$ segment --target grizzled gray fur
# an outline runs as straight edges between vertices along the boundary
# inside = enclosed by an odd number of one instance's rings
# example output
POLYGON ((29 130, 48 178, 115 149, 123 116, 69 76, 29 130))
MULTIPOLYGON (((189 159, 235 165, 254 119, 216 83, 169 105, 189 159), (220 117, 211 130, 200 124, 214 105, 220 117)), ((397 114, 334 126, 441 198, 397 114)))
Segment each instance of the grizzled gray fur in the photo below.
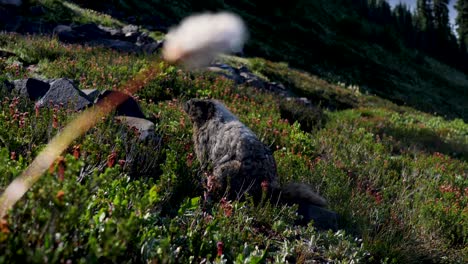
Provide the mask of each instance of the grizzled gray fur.
POLYGON ((289 184, 282 188, 279 186, 275 160, 269 148, 262 143, 250 129, 238 120, 221 102, 214 100, 191 99, 185 104, 184 109, 190 117, 194 128, 193 139, 197 157, 201 164, 203 170, 213 172, 205 180, 209 193, 219 198, 227 194, 230 199, 241 198, 246 192, 256 200, 260 199, 264 190, 273 199, 278 199, 280 195, 282 201, 294 203, 309 203, 324 207, 326 203, 323 198, 313 192, 310 187, 304 184, 296 183, 289 184))

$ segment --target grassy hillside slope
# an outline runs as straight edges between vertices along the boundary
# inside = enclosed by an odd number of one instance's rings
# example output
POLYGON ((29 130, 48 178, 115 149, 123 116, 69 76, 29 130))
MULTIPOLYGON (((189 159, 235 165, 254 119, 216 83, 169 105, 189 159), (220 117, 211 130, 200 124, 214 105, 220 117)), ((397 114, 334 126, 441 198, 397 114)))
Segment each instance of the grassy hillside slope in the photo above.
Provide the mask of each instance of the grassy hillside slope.
MULTIPOLYGON (((312 261, 320 263, 467 263, 468 256, 468 124, 461 119, 448 120, 421 110, 442 112, 450 108, 456 116, 463 117, 466 76, 434 60, 403 49, 392 53, 376 44, 365 44, 332 30, 348 10, 326 1, 315 1, 303 6, 301 1, 276 9, 262 11, 273 16, 264 20, 253 16, 254 4, 246 1, 231 3, 227 0, 223 4, 236 9, 246 17, 254 31, 263 24, 264 35, 254 35, 246 52, 291 63, 278 63, 262 58, 223 57, 224 62, 233 65, 244 65, 263 78, 281 82, 295 93, 317 102, 324 115, 310 117, 303 105, 288 105, 285 99, 205 72, 192 73, 164 63, 158 54, 142 56, 75 44, 64 44, 52 37, 0 33, 0 49, 13 55, 0 58, 0 81, 39 75, 46 78, 68 77, 77 80, 80 88, 110 89, 120 87, 146 67, 157 65, 159 74, 137 94, 143 111, 156 122, 156 129, 163 141, 162 148, 140 141, 132 131, 108 118, 75 142, 64 154, 63 162, 52 167, 0 223, 0 262, 45 262, 116 263, 139 262, 166 263, 216 262, 255 263, 275 262, 306 263, 312 261), (200 95, 220 99, 273 150, 282 182, 297 181, 309 183, 329 201, 329 207, 340 214, 339 232, 316 231, 313 226, 296 226, 294 208, 235 201, 219 201, 211 211, 206 210, 200 180, 201 169, 194 156, 190 121, 182 109, 182 101, 200 95), (308 19, 291 22, 290 34, 315 34, 314 49, 303 49, 301 40, 288 40, 286 24, 274 27, 275 12, 298 14, 300 9, 308 19), (371 82, 365 86, 348 86, 359 81, 371 82), (345 86, 331 80, 338 78, 349 81, 345 86), (370 62, 368 71, 362 71, 364 62, 370 62), (413 82, 405 82, 405 78, 421 78, 413 82), (300 126, 302 122, 313 123, 311 127, 300 126), (285 106, 293 115, 284 116, 285 106), (394 104, 408 101, 408 106, 394 104), (448 88, 442 91, 438 84, 448 88)), ((52 137, 76 115, 63 108, 45 109, 36 114, 33 103, 6 94, 0 83, 0 192, 19 175, 52 137)), ((126 24, 126 19, 110 17, 56 0, 34 1, 58 12, 34 19, 63 19, 64 23, 98 21, 126 24)), ((161 21, 174 21, 191 9, 201 8, 182 1, 170 5, 161 2, 157 9, 146 6, 146 12, 157 12, 161 21)), ((140 11, 129 1, 120 1, 135 13, 140 11)), ((215 8, 219 2, 209 1, 215 8)))
POLYGON ((331 1, 321 0, 307 1, 303 0, 287 1, 205 1, 201 3, 194 1, 185 1, 169 2, 156 0, 146 1, 131 0, 113 1, 110 5, 82 0, 76 2, 84 6, 89 6, 105 11, 118 9, 123 19, 128 18, 147 25, 151 28, 164 28, 176 23, 189 14, 209 10, 230 10, 240 14, 247 22, 252 36, 245 50, 247 55, 264 57, 274 61, 288 62, 291 66, 311 72, 331 81, 340 81, 350 85, 357 85, 368 92, 390 100, 401 105, 406 104, 423 111, 437 114, 451 118, 461 118, 468 121, 468 77, 459 71, 443 65, 419 52, 405 48, 391 26, 383 26, 371 23, 359 16, 349 0, 339 0, 331 1))

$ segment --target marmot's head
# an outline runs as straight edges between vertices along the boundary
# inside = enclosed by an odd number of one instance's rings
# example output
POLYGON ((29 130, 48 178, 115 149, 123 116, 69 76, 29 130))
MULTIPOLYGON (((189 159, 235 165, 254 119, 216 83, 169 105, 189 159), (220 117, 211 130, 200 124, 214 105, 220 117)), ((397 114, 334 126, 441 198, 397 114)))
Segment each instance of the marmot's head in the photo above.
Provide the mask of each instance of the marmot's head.
POLYGON ((210 100, 196 99, 191 99, 184 104, 184 111, 189 115, 192 122, 198 127, 202 126, 203 124, 215 116, 216 107, 215 106, 214 102, 210 100))

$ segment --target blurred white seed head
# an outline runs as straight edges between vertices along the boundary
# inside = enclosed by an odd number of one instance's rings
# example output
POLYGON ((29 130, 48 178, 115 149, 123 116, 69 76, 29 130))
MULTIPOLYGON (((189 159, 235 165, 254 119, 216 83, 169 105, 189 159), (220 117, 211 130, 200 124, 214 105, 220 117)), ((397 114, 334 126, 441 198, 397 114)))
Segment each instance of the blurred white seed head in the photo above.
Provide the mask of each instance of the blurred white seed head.
POLYGON ((248 33, 245 25, 241 18, 235 14, 224 12, 219 13, 205 13, 191 16, 186 18, 176 27, 171 29, 166 36, 163 51, 163 56, 166 61, 171 62, 181 62, 190 67, 197 67, 209 64, 212 59, 219 53, 223 53, 240 52, 247 38, 248 33))

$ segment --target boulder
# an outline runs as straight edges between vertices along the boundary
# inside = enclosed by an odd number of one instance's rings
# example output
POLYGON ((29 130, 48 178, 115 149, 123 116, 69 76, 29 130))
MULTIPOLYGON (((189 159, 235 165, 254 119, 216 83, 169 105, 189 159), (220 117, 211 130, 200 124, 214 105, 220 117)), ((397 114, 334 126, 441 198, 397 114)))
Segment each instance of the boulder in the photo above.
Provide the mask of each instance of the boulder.
POLYGON ((36 105, 40 107, 44 107, 49 105, 50 103, 55 104, 62 104, 75 110, 80 110, 91 105, 92 103, 84 93, 76 87, 71 80, 63 78, 54 80, 50 84, 50 88, 44 96, 38 101, 36 105))
POLYGON ((60 41, 71 43, 79 41, 81 38, 77 33, 77 32, 73 30, 70 26, 64 25, 57 25, 53 30, 53 34, 57 36, 60 41))
POLYGON ((124 35, 126 40, 132 42, 136 42, 139 36, 141 35, 139 31, 138 26, 134 25, 127 25, 122 28, 122 31, 124 35))
POLYGON ((100 91, 96 89, 82 89, 81 91, 85 94, 86 94, 90 101, 94 102, 98 97, 100 95, 100 91))
POLYGON ((114 94, 118 97, 120 98, 124 98, 124 101, 117 107, 116 111, 116 115, 119 116, 127 116, 141 118, 145 118, 145 116, 142 111, 137 101, 132 97, 122 92, 118 91, 107 90, 105 91, 99 95, 95 102, 96 103, 101 102, 99 101, 103 100, 112 94, 114 94))
POLYGON ((28 97, 30 100, 35 101, 42 97, 46 94, 50 87, 49 83, 33 78, 29 78, 27 79, 17 80, 13 81, 14 87, 13 91, 19 94, 19 95, 24 97, 28 97))
POLYGON ((105 32, 107 32, 110 36, 118 38, 123 37, 124 35, 121 29, 117 28, 107 27, 100 25, 98 25, 99 29, 100 29, 105 32))
POLYGON ((328 230, 330 229, 334 231, 338 230, 338 214, 332 211, 325 208, 309 204, 303 204, 299 206, 298 213, 304 217, 300 222, 306 224, 313 220, 314 225, 317 229, 324 230, 328 230))
POLYGON ((302 105, 307 106, 313 106, 312 102, 307 98, 305 97, 286 97, 286 100, 292 102, 296 102, 294 103, 302 105))
POLYGON ((102 29, 92 22, 87 24, 79 25, 77 26, 59 25, 54 28, 53 33, 58 36, 59 40, 70 43, 77 43, 75 42, 98 40, 102 38, 106 38, 111 36, 110 33, 102 29))
POLYGON ((145 54, 152 54, 156 52, 160 49, 162 48, 162 42, 155 42, 147 44, 146 44, 140 47, 140 50, 145 54))
POLYGON ((244 79, 244 83, 255 88, 262 89, 263 89, 267 88, 268 83, 250 71, 247 67, 243 66, 242 66, 237 70, 241 73, 238 74, 244 79))
POLYGON ((286 88, 283 84, 275 82, 270 82, 258 76, 250 71, 246 66, 242 66, 239 68, 235 68, 223 63, 214 63, 205 69, 232 80, 239 85, 244 84, 255 88, 274 93, 283 97, 294 96, 294 94, 286 88))
POLYGON ((149 35, 149 34, 145 32, 143 33, 142 33, 138 36, 136 41, 136 45, 141 46, 155 42, 149 35))
POLYGON ((237 84, 241 84, 245 82, 244 78, 239 75, 239 71, 236 69, 228 65, 219 63, 215 63, 217 64, 213 64, 207 68, 207 70, 215 73, 228 79, 232 80, 237 84))
POLYGON ((156 42, 146 33, 139 32, 138 26, 132 25, 127 25, 121 29, 102 26, 92 23, 75 26, 59 25, 54 28, 53 33, 58 36, 59 40, 70 43, 84 43, 95 46, 101 46, 122 52, 133 53, 142 53, 151 54, 157 51, 162 46, 162 42, 156 42))
POLYGON ((226 71, 232 73, 237 73, 238 75, 239 71, 238 70, 226 64, 220 63, 214 63, 208 68, 215 69, 221 71, 226 71))
POLYGON ((285 91, 287 90, 285 86, 281 83, 274 82, 270 82, 269 85, 271 90, 285 91))
POLYGON ((140 140, 151 139, 155 138, 154 125, 154 123, 146 119, 128 116, 116 116, 115 119, 117 120, 128 127, 132 129, 136 129, 138 131, 140 140))
POLYGON ((140 51, 139 47, 134 44, 134 43, 126 41, 113 39, 101 39, 94 41, 90 42, 91 44, 99 46, 103 46, 109 48, 122 52, 132 53, 133 52, 138 52, 140 51))
POLYGON ((266 85, 264 81, 254 74, 250 72, 242 72, 241 71, 240 76, 244 78, 245 81, 243 82, 249 86, 260 89, 265 89, 266 87, 266 85))
POLYGON ((138 26, 134 25, 129 24, 131 25, 127 25, 122 28, 122 31, 125 36, 130 36, 130 35, 138 33, 139 29, 138 28, 138 26))
POLYGON ((88 23, 88 24, 79 25, 72 28, 75 32, 77 32, 79 36, 86 40, 93 39, 107 38, 110 34, 107 32, 98 27, 96 24, 92 23, 88 23))

